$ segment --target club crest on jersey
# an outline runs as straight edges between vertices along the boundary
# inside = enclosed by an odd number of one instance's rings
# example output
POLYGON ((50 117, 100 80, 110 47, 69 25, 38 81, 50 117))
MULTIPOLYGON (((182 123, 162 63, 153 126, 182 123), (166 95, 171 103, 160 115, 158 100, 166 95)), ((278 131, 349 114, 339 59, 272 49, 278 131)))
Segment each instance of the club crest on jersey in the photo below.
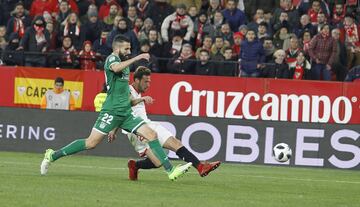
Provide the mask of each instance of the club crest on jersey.
POLYGON ((101 122, 99 127, 102 129, 103 129, 108 125, 104 122, 101 122))

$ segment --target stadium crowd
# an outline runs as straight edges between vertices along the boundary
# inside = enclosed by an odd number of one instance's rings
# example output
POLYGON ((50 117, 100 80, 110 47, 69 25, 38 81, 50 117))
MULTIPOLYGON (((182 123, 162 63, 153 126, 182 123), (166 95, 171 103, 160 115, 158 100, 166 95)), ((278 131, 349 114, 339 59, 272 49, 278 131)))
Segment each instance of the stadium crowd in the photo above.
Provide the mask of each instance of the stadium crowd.
POLYGON ((151 53, 150 61, 138 62, 131 70, 141 65, 146 66, 154 72, 206 75, 323 80, 334 80, 343 81, 347 75, 358 76, 357 72, 348 72, 360 64, 360 9, 358 0, 181 0, 26 0, 22 1, 12 0, 2 0, 0 4, 0 37, 1 65, 19 65, 43 67, 76 68, 86 70, 102 69, 104 60, 111 52, 111 43, 116 35, 121 34, 129 38, 132 46, 132 55, 143 53, 151 53))

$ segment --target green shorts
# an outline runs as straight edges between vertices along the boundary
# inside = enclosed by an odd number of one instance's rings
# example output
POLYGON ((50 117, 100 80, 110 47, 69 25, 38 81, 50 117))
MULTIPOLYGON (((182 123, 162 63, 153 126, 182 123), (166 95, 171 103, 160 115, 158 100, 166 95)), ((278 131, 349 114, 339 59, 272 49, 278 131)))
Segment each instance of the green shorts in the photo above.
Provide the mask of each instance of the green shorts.
POLYGON ((138 128, 142 125, 145 124, 145 121, 139 117, 136 117, 132 115, 131 110, 130 110, 122 115, 120 115, 117 113, 113 111, 104 111, 102 110, 99 115, 95 123, 93 128, 101 133, 106 135, 107 134, 115 128, 120 128, 131 133, 135 133, 138 128))

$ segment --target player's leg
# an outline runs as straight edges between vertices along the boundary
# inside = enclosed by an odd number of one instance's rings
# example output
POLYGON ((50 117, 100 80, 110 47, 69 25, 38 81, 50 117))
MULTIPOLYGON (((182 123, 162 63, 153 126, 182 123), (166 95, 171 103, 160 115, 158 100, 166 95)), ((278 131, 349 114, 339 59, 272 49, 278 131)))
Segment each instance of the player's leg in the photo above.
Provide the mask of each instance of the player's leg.
POLYGON ((186 164, 173 167, 168 158, 164 152, 160 144, 156 134, 154 130, 153 130, 139 117, 134 117, 130 112, 127 116, 127 118, 119 127, 129 132, 134 133, 143 137, 147 139, 148 140, 148 144, 150 148, 155 155, 160 161, 165 170, 168 174, 168 176, 170 180, 174 180, 176 179, 188 171, 188 170, 191 165, 191 163, 186 164))
POLYGON ((87 138, 83 139, 78 139, 65 146, 60 149, 55 151, 51 149, 46 150, 45 155, 40 167, 41 174, 44 175, 47 173, 50 163, 53 162, 62 157, 74 154, 88 149, 92 149, 104 139, 105 135, 113 129, 118 123, 117 117, 108 112, 101 112, 99 115, 97 120, 90 134, 87 138), (110 120, 109 117, 113 117, 110 120))
POLYGON ((198 158, 184 146, 182 145, 181 141, 174 136, 171 132, 158 123, 156 122, 149 122, 149 127, 153 129, 157 134, 160 143, 162 147, 170 150, 175 152, 177 154, 179 158, 187 162, 191 162, 193 166, 197 169, 200 175, 200 176, 204 176, 208 175, 208 173, 214 170, 220 165, 220 161, 212 162, 200 162, 198 158))
POLYGON ((161 166, 161 163, 152 152, 146 142, 145 138, 139 137, 136 135, 132 133, 128 133, 127 136, 130 142, 134 148, 137 153, 138 151, 138 153, 140 157, 145 157, 146 155, 146 159, 136 160, 131 159, 128 161, 129 179, 132 180, 137 180, 138 178, 138 173, 139 169, 148 169, 157 168, 161 166))

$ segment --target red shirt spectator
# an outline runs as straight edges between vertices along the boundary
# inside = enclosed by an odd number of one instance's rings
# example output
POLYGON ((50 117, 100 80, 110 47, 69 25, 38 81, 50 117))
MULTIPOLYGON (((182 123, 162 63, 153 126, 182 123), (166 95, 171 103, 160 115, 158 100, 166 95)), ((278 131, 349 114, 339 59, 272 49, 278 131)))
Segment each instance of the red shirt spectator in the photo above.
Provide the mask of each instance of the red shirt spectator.
POLYGON ((310 18, 310 20, 312 24, 316 24, 317 23, 317 19, 318 13, 322 12, 323 13, 322 9, 321 8, 320 1, 316 0, 314 2, 313 0, 312 7, 308 10, 308 14, 310 18))
POLYGON ((48 11, 49 12, 51 11, 50 6, 51 0, 34 0, 32 4, 31 5, 30 12, 30 16, 32 17, 39 16, 43 15, 44 11, 48 11))
POLYGON ((85 41, 82 49, 79 53, 80 64, 80 68, 84 70, 96 70, 96 54, 92 49, 92 45, 91 41, 85 41))
POLYGON ((75 12, 77 15, 79 12, 79 10, 77 5, 75 1, 76 0, 49 0, 49 8, 51 9, 51 13, 58 13, 59 11, 59 6, 62 1, 67 1, 69 4, 69 6, 72 12, 75 12))
POLYGON ((115 0, 106 0, 100 7, 98 16, 99 18, 99 19, 103 20, 105 17, 109 15, 109 11, 111 6, 112 5, 114 4, 118 6, 118 8, 122 8, 121 7, 115 0))

